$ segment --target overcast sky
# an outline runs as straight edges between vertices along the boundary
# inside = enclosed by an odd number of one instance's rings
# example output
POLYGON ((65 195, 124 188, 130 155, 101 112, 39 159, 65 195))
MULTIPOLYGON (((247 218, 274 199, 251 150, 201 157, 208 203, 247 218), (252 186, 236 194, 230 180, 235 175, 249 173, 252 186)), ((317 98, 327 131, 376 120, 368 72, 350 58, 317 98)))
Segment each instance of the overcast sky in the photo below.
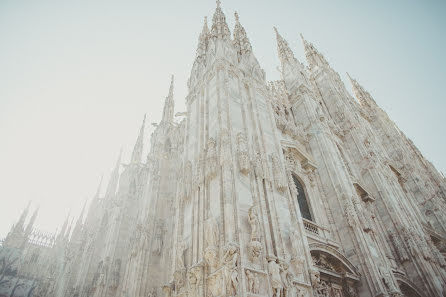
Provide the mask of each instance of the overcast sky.
MULTIPOLYGON (((175 74, 175 95, 176 111, 183 111, 187 88, 186 84, 194 58, 197 41, 205 14, 211 20, 215 5, 214 0, 174 1, 92 1, 14 1, 2 0, 0 7, 0 238, 5 236, 29 200, 33 208, 40 205, 37 227, 51 232, 61 225, 68 212, 77 215, 86 199, 92 199, 102 174, 107 182, 121 146, 124 150, 123 160, 127 162, 145 112, 149 123, 159 121, 171 74, 175 74)), ((222 6, 231 29, 235 26, 233 12, 237 10, 253 46, 253 51, 270 80, 279 79, 277 54, 273 26, 288 40, 298 59, 304 62, 304 52, 299 37, 300 32, 322 52, 335 70, 340 73, 350 91, 351 87, 345 75, 346 70, 371 93, 379 104, 439 170, 446 172, 445 110, 446 62, 446 1, 374 1, 340 0, 335 1, 309 0, 244 1, 222 0, 222 6)), ((148 125, 146 144, 153 128, 148 125)))

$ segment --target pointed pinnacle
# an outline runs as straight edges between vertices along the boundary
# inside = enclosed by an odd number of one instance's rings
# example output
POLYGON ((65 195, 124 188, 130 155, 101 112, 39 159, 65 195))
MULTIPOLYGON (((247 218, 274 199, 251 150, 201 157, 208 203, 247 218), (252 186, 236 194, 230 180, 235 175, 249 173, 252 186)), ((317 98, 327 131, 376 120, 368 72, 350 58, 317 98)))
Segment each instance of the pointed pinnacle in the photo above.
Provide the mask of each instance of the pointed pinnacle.
POLYGON ((238 24, 239 21, 239 16, 236 10, 234 13, 235 19, 238 24))
POLYGON ((221 2, 220 0, 217 0, 216 3, 217 4, 217 8, 220 8, 221 2))

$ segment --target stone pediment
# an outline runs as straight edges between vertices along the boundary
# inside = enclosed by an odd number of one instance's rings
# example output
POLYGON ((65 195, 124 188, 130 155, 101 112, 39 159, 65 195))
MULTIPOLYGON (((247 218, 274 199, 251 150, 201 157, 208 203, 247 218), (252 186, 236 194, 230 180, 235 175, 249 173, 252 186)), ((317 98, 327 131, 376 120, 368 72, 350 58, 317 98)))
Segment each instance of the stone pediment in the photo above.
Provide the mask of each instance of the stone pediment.
POLYGON ((282 140, 281 143, 282 147, 287 150, 293 150, 296 154, 300 161, 301 165, 303 169, 312 171, 316 169, 317 168, 316 163, 313 158, 310 154, 306 152, 305 148, 299 143, 295 141, 282 140))

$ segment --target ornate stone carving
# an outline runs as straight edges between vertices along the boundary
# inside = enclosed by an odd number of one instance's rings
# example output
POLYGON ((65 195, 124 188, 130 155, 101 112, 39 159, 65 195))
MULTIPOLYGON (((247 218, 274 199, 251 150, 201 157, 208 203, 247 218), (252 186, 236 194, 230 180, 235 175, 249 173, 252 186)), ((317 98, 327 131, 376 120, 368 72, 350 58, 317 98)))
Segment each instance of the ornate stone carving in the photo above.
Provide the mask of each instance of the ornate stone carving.
POLYGON ((164 224, 163 223, 160 219, 157 223, 155 231, 153 245, 152 249, 155 254, 160 255, 163 247, 163 233, 164 235, 163 228, 164 224))
POLYGON ((293 285, 294 276, 289 270, 289 264, 282 260, 279 264, 280 264, 280 275, 283 286, 283 290, 282 295, 284 297, 292 297, 293 285))
POLYGON ((207 246, 218 246, 219 236, 219 231, 218 224, 215 218, 211 217, 206 220, 205 225, 205 238, 207 246))
POLYGON ((209 246, 205 249, 204 253, 204 257, 206 262, 210 267, 215 268, 217 267, 219 263, 218 258, 218 248, 215 246, 209 246))
POLYGON ((248 174, 250 169, 250 162, 249 157, 247 140, 245 135, 242 131, 237 134, 237 148, 238 146, 237 156, 239 168, 239 171, 243 174, 248 174))
POLYGON ((217 172, 218 163, 216 149, 216 143, 214 139, 215 138, 209 138, 207 145, 206 167, 206 177, 210 180, 214 178, 216 176, 217 172))
POLYGON ((248 292, 255 294, 259 294, 260 292, 260 284, 259 273, 254 271, 248 270, 248 269, 245 271, 247 283, 247 288, 248 292))
POLYGON ((280 273, 280 267, 275 256, 269 256, 267 260, 268 260, 268 269, 273 293, 273 297, 280 297, 283 289, 283 285, 280 273))
POLYGON ((389 236, 392 243, 394 247, 397 254, 398 258, 401 263, 403 263, 409 260, 409 256, 407 252, 405 247, 397 234, 391 230, 390 232, 389 230, 389 236))
POLYGON ((224 268, 226 287, 226 293, 230 296, 236 296, 238 291, 239 283, 238 261, 239 255, 239 247, 235 242, 231 242, 227 244, 224 250, 224 254, 222 258, 222 263, 224 264, 224 268))
POLYGON ((189 293, 188 297, 195 297, 199 296, 199 288, 201 284, 202 274, 202 266, 203 266, 201 262, 199 262, 191 267, 190 271, 188 273, 189 293))
POLYGON ((282 167, 278 156, 277 153, 273 153, 270 157, 271 158, 273 175, 274 179, 274 183, 276 187, 276 188, 279 192, 283 192, 286 188, 287 187, 287 183, 284 176, 282 167))

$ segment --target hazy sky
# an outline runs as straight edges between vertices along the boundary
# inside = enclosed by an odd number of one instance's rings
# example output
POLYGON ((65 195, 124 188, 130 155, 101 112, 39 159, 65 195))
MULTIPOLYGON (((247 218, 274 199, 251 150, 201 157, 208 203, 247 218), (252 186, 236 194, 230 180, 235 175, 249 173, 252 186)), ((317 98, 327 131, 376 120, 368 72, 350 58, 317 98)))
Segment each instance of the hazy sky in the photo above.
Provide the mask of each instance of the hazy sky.
MULTIPOLYGON (((46 1, 14 1, 2 0, 0 7, 0 238, 5 236, 28 201, 32 200, 33 208, 40 204, 40 215, 36 224, 44 230, 53 231, 61 225, 69 210, 77 216, 85 200, 93 197, 102 174, 107 181, 122 145, 124 161, 128 160, 144 114, 148 115, 148 123, 159 121, 171 74, 175 75, 175 91, 176 111, 183 111, 187 88, 186 84, 194 58, 197 41, 205 14, 211 20, 215 5, 214 0, 186 1, 46 1)), ((322 52, 335 70, 339 72, 350 91, 351 87, 345 75, 346 70, 369 90, 377 102, 415 143, 421 151, 439 170, 446 172, 445 110, 446 62, 446 1, 374 1, 342 0, 335 1, 309 0, 244 1, 222 0, 222 6, 231 29, 235 26, 233 14, 236 9, 253 45, 253 50, 270 81, 279 78, 275 38, 272 27, 276 26, 292 47, 298 59, 304 61, 303 49, 299 37, 299 31, 322 52)), ((149 124, 146 141, 153 129, 149 124)))

